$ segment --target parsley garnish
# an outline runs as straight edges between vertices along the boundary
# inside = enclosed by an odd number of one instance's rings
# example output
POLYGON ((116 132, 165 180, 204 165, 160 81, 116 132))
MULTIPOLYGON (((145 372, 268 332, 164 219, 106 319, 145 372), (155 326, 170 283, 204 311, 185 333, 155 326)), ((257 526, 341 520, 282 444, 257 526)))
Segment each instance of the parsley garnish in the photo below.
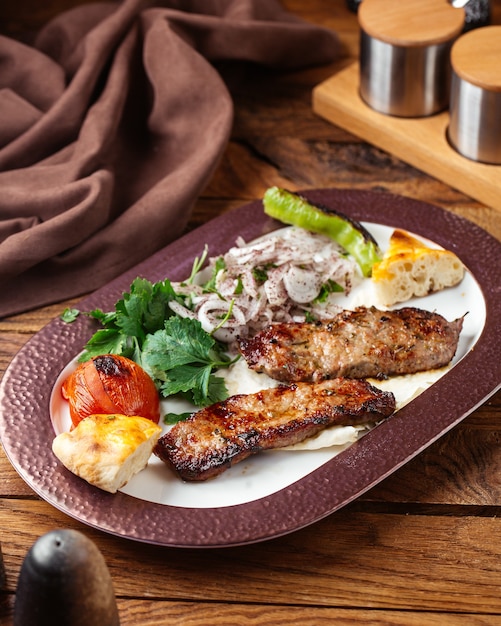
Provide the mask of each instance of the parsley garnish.
POLYGON ((81 312, 77 309, 73 308, 74 309, 66 308, 62 313, 60 317, 61 317, 62 321, 67 322, 65 323, 70 323, 74 322, 80 313, 81 312))
MULTIPOLYGON (((115 310, 108 313, 98 308, 87 314, 103 325, 88 341, 79 360, 83 362, 95 356, 110 353, 122 355, 132 359, 144 368, 154 380, 161 395, 165 397, 181 393, 197 406, 205 406, 226 398, 228 393, 223 379, 215 375, 214 370, 229 366, 232 362, 225 353, 223 346, 204 330, 198 320, 178 316, 168 306, 173 300, 188 306, 183 296, 178 295, 168 279, 154 283, 142 278, 135 278, 129 290, 115 305, 115 310)), ((199 270, 200 260, 194 266, 194 273, 199 270)), ((67 315, 69 322, 73 316, 67 315)))
POLYGON ((221 256, 215 259, 211 277, 209 279, 203 286, 204 291, 209 292, 217 292, 216 287, 216 280, 218 275, 220 271, 226 269, 226 264, 224 258, 221 256))
POLYGON ((170 425, 175 424, 181 421, 185 421, 194 413, 188 412, 184 412, 179 414, 175 413, 168 413, 164 415, 163 420, 165 424, 170 425))
POLYGON ((105 312, 100 309, 93 310, 88 314, 101 323, 103 328, 95 333, 86 345, 84 351, 79 360, 83 362, 95 356, 108 353, 114 353, 128 357, 141 364, 141 354, 143 343, 148 335, 162 328, 166 319, 174 315, 168 304, 173 300, 183 301, 175 292, 169 280, 160 281, 153 284, 144 278, 137 278, 132 282, 129 293, 124 293, 122 298, 115 305, 115 312, 105 312))
POLYGON ((210 334, 204 331, 199 321, 191 318, 172 317, 165 322, 165 327, 148 336, 143 346, 142 355, 142 365, 155 380, 159 381, 161 393, 165 397, 179 393, 189 394, 190 400, 197 406, 204 406, 227 398, 227 391, 223 379, 214 375, 213 370, 220 367, 226 367, 232 362, 224 353, 221 347, 210 334))
POLYGON ((268 271, 277 266, 273 263, 267 263, 261 266, 257 266, 252 269, 252 273, 255 279, 258 284, 264 284, 268 279, 268 271))
POLYGON ((315 298, 314 303, 322 303, 326 302, 328 298, 331 293, 343 292, 344 290, 342 286, 338 283, 330 279, 321 286, 318 296, 315 298))

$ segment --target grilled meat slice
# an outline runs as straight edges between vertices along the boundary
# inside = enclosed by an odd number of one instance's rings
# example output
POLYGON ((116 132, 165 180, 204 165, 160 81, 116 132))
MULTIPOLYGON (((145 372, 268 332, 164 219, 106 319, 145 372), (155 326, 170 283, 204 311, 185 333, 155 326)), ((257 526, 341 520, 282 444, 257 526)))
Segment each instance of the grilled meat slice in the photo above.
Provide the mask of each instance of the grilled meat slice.
POLYGON ((330 320, 316 323, 280 323, 272 324, 252 338, 239 340, 239 349, 250 368, 283 382, 316 381, 340 376, 354 378, 374 377, 379 378, 395 375, 409 374, 441 367, 449 363, 455 354, 464 318, 449 322, 439 314, 411 307, 390 311, 382 311, 375 308, 360 307, 353 311, 345 310, 330 320))
POLYGON ((248 395, 240 394, 200 410, 185 421, 178 423, 157 442, 153 452, 167 464, 185 481, 202 481, 220 474, 234 464, 260 451, 294 444, 314 435, 328 426, 364 424, 378 421, 391 415, 395 409, 395 399, 392 393, 379 390, 366 381, 339 378, 318 383, 299 383, 288 386, 283 385, 248 395))

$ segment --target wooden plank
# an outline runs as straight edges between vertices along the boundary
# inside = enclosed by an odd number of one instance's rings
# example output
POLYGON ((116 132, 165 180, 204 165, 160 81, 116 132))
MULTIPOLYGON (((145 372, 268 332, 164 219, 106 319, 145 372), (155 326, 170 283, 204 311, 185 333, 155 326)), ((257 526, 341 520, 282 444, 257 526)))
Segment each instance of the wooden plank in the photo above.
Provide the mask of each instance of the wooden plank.
POLYGON ((501 547, 498 540, 501 529, 501 519, 494 517, 376 514, 359 512, 349 507, 305 529, 281 538, 255 545, 209 550, 178 550, 141 544, 139 553, 137 544, 87 528, 41 502, 11 500, 0 503, 0 520, 3 551, 9 591, 13 593, 25 551, 40 535, 60 526, 78 528, 96 542, 108 564, 118 597, 166 600, 236 603, 281 605, 286 597, 291 606, 370 609, 421 611, 458 613, 501 614, 499 583, 501 576, 501 547), (12 518, 17 520, 16 528, 12 528, 12 518))
POLYGON ((382 114, 373 110, 363 102, 358 93, 359 81, 359 64, 355 62, 318 85, 313 90, 313 108, 314 112, 336 125, 346 129, 419 169, 472 197, 496 209, 501 211, 501 166, 478 163, 465 158, 456 152, 449 144, 446 136, 449 118, 448 111, 425 118, 399 118, 382 114))
MULTIPOLYGON (((232 626, 236 624, 252 624, 252 626, 326 626, 334 624, 338 626, 352 626, 356 624, 375 626, 450 626, 500 626, 500 616, 484 614, 472 615, 456 613, 449 614, 415 611, 392 611, 376 609, 349 609, 308 607, 284 605, 269 606, 260 604, 255 605, 237 604, 178 602, 167 601, 126 599, 118 598, 117 603, 121 626, 164 626, 169 623, 178 626, 232 626)), ((9 626, 13 623, 14 599, 10 597, 4 600, 5 608, 0 605, 2 624, 9 626)))
POLYGON ((446 626, 499 626, 500 616, 483 614, 474 616, 456 613, 445 615, 441 613, 396 611, 373 609, 362 610, 350 609, 254 605, 236 604, 228 605, 216 603, 160 603, 152 601, 118 600, 118 606, 122 626, 134 625, 149 626, 172 624, 179 626, 208 626, 244 624, 255 626, 333 626, 352 626, 357 623, 373 626, 446 626))

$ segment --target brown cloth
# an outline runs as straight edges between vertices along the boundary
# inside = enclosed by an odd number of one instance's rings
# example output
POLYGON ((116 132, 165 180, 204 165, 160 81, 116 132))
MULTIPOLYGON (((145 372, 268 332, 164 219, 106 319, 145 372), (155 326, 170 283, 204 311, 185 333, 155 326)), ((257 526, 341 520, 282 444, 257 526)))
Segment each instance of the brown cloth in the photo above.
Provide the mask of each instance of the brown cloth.
POLYGON ((294 69, 331 61, 340 53, 336 33, 301 21, 288 13, 276 0, 186 0, 155 2, 125 0, 120 3, 85 4, 61 14, 44 27, 31 46, 0 36, 0 317, 83 294, 98 288, 178 237, 185 228, 195 201, 209 180, 229 139, 233 115, 232 99, 216 65, 223 61, 248 61, 279 69, 294 69))

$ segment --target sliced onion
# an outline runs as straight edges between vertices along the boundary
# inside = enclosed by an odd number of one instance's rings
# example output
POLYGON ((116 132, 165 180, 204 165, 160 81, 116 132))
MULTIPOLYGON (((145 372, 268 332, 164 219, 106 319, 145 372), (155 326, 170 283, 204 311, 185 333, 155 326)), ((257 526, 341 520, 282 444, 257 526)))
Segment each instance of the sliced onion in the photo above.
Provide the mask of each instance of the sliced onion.
POLYGON ((305 269, 295 266, 291 266, 283 278, 283 282, 288 295, 293 301, 300 303, 308 303, 315 299, 318 295, 321 284, 319 276, 314 271, 305 269))
POLYGON ((196 314, 178 302, 174 300, 169 302, 169 308, 177 315, 181 317, 188 318, 196 318, 196 314))
POLYGON ((204 330, 210 333, 221 323, 222 319, 229 311, 231 303, 225 300, 219 299, 216 294, 214 297, 210 297, 203 302, 196 311, 198 318, 204 330))
POLYGON ((287 292, 283 283, 283 277, 288 268, 286 267, 279 267, 269 271, 267 280, 264 284, 264 291, 268 300, 270 305, 275 307, 282 306, 287 302, 288 296, 287 292))
POLYGON ((181 315, 198 318, 205 330, 221 341, 231 343, 239 336, 251 335, 271 323, 285 321, 304 321, 306 314, 315 316, 320 319, 332 316, 340 310, 339 295, 333 294, 321 303, 314 302, 323 284, 331 280, 340 284, 347 294, 360 275, 356 263, 342 254, 338 245, 325 236, 311 233, 297 227, 287 227, 249 245, 240 236, 235 245, 223 256, 224 268, 218 271, 215 281, 216 293, 205 293, 200 286, 214 270, 217 258, 210 259, 208 268, 201 273, 199 284, 183 284, 177 292, 187 296, 190 300, 186 307, 172 303, 172 308, 181 315), (256 281, 256 269, 263 270, 268 278, 262 283, 256 281), (231 305, 233 309, 229 317, 220 329, 221 320, 228 314, 231 305))

